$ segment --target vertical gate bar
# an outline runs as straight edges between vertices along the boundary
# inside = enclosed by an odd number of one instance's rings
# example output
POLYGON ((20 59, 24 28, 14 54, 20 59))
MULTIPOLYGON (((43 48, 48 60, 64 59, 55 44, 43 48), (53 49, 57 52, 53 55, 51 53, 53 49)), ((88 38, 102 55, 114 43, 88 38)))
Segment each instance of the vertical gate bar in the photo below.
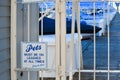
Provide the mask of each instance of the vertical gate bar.
POLYGON ((30 71, 28 71, 28 80, 30 80, 30 71))
MULTIPOLYGON (((37 80, 39 80, 40 76, 40 72, 39 74, 40 71, 38 69, 37 74, 37 80)), ((36 8, 37 6, 38 11, 37 9, 38 14, 41 12, 39 10, 40 6, 38 4, 40 3, 37 3, 36 8)), ((39 40, 39 28, 38 29, 38 42, 39 40)), ((39 17, 40 19, 39 14, 38 16, 38 24, 39 22, 39 17)), ((39 24, 37 25, 39 26, 39 24)))
POLYGON ((41 70, 41 80, 43 80, 43 70, 41 70))
POLYGON ((107 21, 108 25, 108 80, 110 80, 110 5, 109 7, 110 0, 108 0, 108 23, 107 21))
POLYGON ((73 2, 72 7, 72 25, 70 26, 72 26, 71 30, 72 28, 71 39, 71 45, 70 43, 71 47, 70 46, 71 50, 70 60, 70 64, 69 71, 70 69, 69 76, 69 80, 73 80, 73 74, 72 76, 73 72, 72 73, 73 65, 73 61, 74 47, 74 38, 75 24, 75 2, 76 1, 72 0, 72 4, 73 2))
POLYGON ((94 20, 93 18, 94 25, 94 80, 96 80, 96 29, 95 31, 96 27, 95 28, 96 25, 96 21, 95 20, 96 18, 95 15, 96 17, 95 12, 96 7, 95 9, 96 5, 94 0, 93 4, 94 12, 94 20))
MULTIPOLYGON (((43 20, 44 16, 41 20, 41 42, 43 42, 43 20)), ((42 6, 43 4, 42 8, 41 17, 43 14, 44 8, 43 10, 44 6, 44 2, 42 0, 42 6)), ((41 80, 43 80, 43 71, 41 71, 41 80)))
POLYGON ((74 47, 74 34, 75 28, 74 30, 75 26, 75 2, 76 1, 72 0, 72 4, 73 2, 72 7, 72 25, 70 26, 72 26, 71 30, 72 28, 71 33, 72 31, 71 36, 71 41, 70 48, 71 52, 70 59, 70 64, 69 71, 70 69, 69 76, 69 80, 73 80, 73 71, 72 73, 73 65, 73 61, 74 47))
POLYGON ((77 11, 76 9, 77 19, 77 23, 78 37, 78 49, 79 59, 78 63, 79 61, 78 65, 79 63, 79 80, 81 80, 81 72, 80 71, 83 67, 82 55, 82 51, 81 38, 81 31, 80 18, 80 4, 79 0, 76 1, 76 5, 77 11))
POLYGON ((41 80, 42 80, 42 71, 40 69, 39 74, 41 80))
POLYGON ((59 8, 60 4, 59 0, 56 0, 55 5, 55 11, 56 9, 55 14, 55 29, 56 43, 56 48, 55 46, 56 50, 56 80, 60 80, 59 72, 60 60, 60 17, 59 8))
POLYGON ((77 4, 78 10, 77 8, 78 13, 77 11, 78 15, 78 18, 77 16, 78 20, 78 25, 77 23, 78 27, 78 39, 79 47, 78 45, 79 50, 77 51, 80 53, 77 53, 81 55, 79 57, 80 59, 80 64, 79 62, 80 69, 83 69, 83 65, 82 52, 82 48, 81 35, 81 31, 80 18, 80 14, 81 16, 80 11, 80 5, 79 0, 78 0, 77 4))
MULTIPOLYGON (((43 20, 44 16, 41 20, 41 42, 43 42, 43 20)), ((41 11, 42 10, 41 15, 42 17, 43 13, 44 4, 42 0, 42 7, 41 11)))
MULTIPOLYGON (((30 41, 30 3, 28 3, 28 18, 27 16, 28 20, 28 24, 27 29, 28 27, 28 34, 27 32, 28 37, 27 35, 28 41, 29 43, 30 41)), ((28 80, 30 80, 30 71, 28 71, 28 80)))
POLYGON ((104 14, 105 9, 105 5, 104 4, 105 4, 105 0, 103 0, 103 4, 102 3, 103 8, 102 6, 103 13, 102 18, 105 19, 105 15, 104 17, 105 12, 104 14))
POLYGON ((11 61, 11 80, 17 80, 17 72, 15 71, 17 63, 17 61, 16 63, 17 59, 16 56, 17 58, 16 54, 17 56, 16 52, 17 53, 16 49, 17 51, 16 47, 17 49, 16 39, 17 35, 16 37, 16 29, 17 25, 16 27, 17 23, 16 25, 17 21, 16 23, 17 19, 16 20, 17 12, 17 8, 16 10, 17 6, 16 3, 17 5, 16 0, 11 0, 11 29, 10 34, 11 38, 10 36, 10 44, 11 44, 10 48, 11 46, 10 50, 11 56, 10 54, 11 59, 10 57, 11 61))
POLYGON ((61 0, 61 7, 60 5, 61 9, 60 7, 61 11, 61 24, 60 22, 61 26, 60 25, 61 28, 61 65, 62 73, 61 80, 66 80, 66 0, 61 0))
POLYGON ((103 19, 105 20, 104 23, 106 27, 106 23, 105 12, 105 2, 107 1, 103 0, 103 19))
MULTIPOLYGON (((41 20, 41 25, 40 23, 41 27, 41 42, 43 42, 43 27, 44 23, 43 25, 43 20, 44 16, 41 20)), ((44 2, 42 0, 42 2, 41 6, 42 4, 41 11, 42 9, 41 13, 41 17, 42 17, 44 13, 43 14, 44 8, 43 10, 44 6, 44 2)), ((41 71, 41 80, 43 80, 43 71, 41 71)), ((46 8, 46 10, 47 10, 47 9, 46 8)))
POLYGON ((28 20, 28 24, 27 29, 28 27, 28 34, 27 32, 28 38, 28 43, 30 40, 30 3, 28 3, 28 18, 27 16, 28 20))

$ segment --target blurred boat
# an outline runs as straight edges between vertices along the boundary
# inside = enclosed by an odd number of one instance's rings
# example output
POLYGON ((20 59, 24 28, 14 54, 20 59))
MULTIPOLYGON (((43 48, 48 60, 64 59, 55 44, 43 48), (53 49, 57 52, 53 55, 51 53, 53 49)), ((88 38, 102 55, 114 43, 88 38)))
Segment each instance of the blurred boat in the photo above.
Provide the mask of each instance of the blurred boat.
MULTIPOLYGON (((46 35, 55 34, 55 19, 51 19, 51 18, 44 17, 43 20, 43 34, 46 35)), ((81 33, 94 33, 94 26, 86 24, 86 22, 80 22, 81 29, 81 33)), ((67 33, 71 33, 71 27, 72 21, 71 20, 67 20, 66 18, 66 31, 67 33)), ((96 33, 102 29, 98 27, 96 25, 95 27, 95 31, 96 33)), ((41 34, 41 21, 39 21, 39 34, 41 34)), ((75 34, 77 31, 77 24, 75 20, 75 34)))

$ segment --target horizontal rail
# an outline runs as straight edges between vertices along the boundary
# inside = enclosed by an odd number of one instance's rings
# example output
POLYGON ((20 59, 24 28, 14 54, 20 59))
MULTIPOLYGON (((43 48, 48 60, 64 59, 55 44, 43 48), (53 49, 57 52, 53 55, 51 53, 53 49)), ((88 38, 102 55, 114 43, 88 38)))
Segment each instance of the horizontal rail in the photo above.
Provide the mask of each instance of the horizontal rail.
POLYGON ((28 69, 16 68, 15 71, 54 71, 55 73, 55 69, 47 69, 49 68, 45 69, 28 69))
MULTIPOLYGON (((80 70, 80 72, 91 72, 104 73, 108 73, 108 70, 80 70)), ((120 70, 110 70, 110 73, 120 73, 120 70)))
MULTIPOLYGON (((94 70, 77 70, 72 70, 72 72, 82 72, 89 73, 94 72, 94 71, 94 70)), ((15 71, 37 71, 35 70, 25 69, 17 68, 16 67, 15 71)), ((51 72, 51 71, 55 72, 55 69, 38 69, 36 70, 43 71, 47 71, 51 72)), ((95 70, 97 73, 108 73, 108 70, 95 70)), ((120 70, 110 70, 110 73, 120 73, 120 70)), ((70 72, 70 70, 69 70, 65 72, 70 72)))
MULTIPOLYGON (((120 0, 77 0, 80 2, 120 2, 120 0)), ((38 1, 26 2, 25 3, 32 3, 45 2, 55 2, 57 0, 40 0, 38 1)), ((20 2, 15 2, 18 3, 24 3, 22 1, 18 1, 20 2)), ((67 1, 72 2, 72 0, 66 0, 67 3, 67 1)))
MULTIPOLYGON (((72 70, 72 72, 79 72, 92 73, 94 72, 99 73, 108 73, 108 70, 72 70)), ((120 73, 120 70, 110 70, 110 73, 120 73)), ((69 72, 71 71, 66 71, 69 72)))

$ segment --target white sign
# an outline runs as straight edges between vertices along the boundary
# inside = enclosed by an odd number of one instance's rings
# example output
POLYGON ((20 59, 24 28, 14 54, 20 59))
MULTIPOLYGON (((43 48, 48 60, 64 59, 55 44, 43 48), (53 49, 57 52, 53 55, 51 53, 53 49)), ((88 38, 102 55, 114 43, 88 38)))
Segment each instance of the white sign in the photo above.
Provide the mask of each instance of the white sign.
POLYGON ((47 44, 43 42, 21 42, 21 63, 22 61, 21 67, 25 69, 34 69, 32 70, 37 69, 43 69, 47 67, 47 44))

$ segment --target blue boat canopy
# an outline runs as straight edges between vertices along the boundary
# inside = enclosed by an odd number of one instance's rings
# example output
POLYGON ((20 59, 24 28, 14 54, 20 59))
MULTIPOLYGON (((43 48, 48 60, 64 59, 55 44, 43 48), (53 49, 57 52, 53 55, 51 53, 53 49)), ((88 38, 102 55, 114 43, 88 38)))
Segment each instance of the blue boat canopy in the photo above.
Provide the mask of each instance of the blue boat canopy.
MULTIPOLYGON (((44 17, 43 20, 43 34, 46 35, 55 34, 55 19, 51 19, 51 18, 44 17)), ((81 29, 81 33, 93 33, 94 31, 94 26, 86 24, 86 22, 82 21, 84 22, 80 22, 81 29)), ((67 20, 66 18, 66 31, 67 33, 71 33, 71 25, 72 21, 71 20, 67 20)), ((39 21, 39 34, 41 34, 41 21, 39 21)), ((100 28, 96 26, 95 25, 96 31, 95 29, 96 33, 102 29, 100 28)), ((77 32, 77 24, 75 21, 75 32, 77 32)))

